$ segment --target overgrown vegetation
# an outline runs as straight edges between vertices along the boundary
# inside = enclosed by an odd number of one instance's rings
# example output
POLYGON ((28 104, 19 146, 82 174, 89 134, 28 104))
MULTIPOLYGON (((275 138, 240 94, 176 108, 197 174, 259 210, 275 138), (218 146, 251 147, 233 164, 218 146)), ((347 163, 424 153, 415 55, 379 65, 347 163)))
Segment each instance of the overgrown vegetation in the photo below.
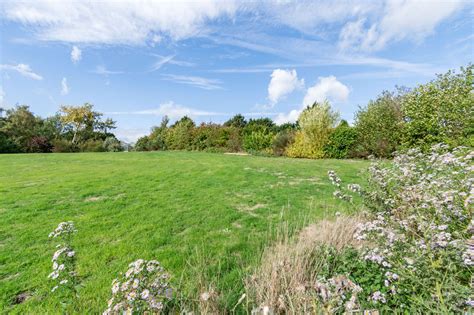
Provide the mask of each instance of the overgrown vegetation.
POLYGON ((333 222, 323 221, 307 228, 291 239, 284 233, 280 241, 266 250, 262 257, 261 264, 247 280, 247 291, 255 309, 278 313, 338 313, 373 310, 383 313, 430 313, 434 311, 441 313, 471 313, 474 307, 473 294, 474 228, 473 224, 474 184, 472 173, 474 162, 474 152, 464 147, 451 149, 446 145, 434 145, 427 154, 416 148, 396 155, 393 163, 375 161, 369 168, 369 182, 362 187, 356 184, 343 185, 342 180, 332 171, 328 172, 335 189, 334 197, 351 202, 360 196, 364 203, 359 215, 351 217, 336 217, 333 222))

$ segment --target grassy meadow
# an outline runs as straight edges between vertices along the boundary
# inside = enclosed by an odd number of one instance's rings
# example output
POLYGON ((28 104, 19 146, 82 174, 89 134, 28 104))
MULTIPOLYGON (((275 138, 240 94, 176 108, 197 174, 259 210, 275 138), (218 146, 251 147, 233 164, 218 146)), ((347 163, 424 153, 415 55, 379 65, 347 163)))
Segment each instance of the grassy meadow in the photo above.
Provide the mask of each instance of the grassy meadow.
POLYGON ((56 248, 48 235, 61 221, 73 220, 78 231, 72 242, 77 253, 77 265, 80 282, 79 297, 75 308, 83 313, 97 313, 106 309, 112 280, 125 271, 129 263, 139 258, 159 260, 171 274, 173 286, 185 294, 212 285, 219 291, 227 292, 220 302, 231 309, 242 293, 242 279, 246 270, 258 261, 262 249, 271 239, 271 231, 283 221, 296 228, 337 212, 351 212, 349 205, 331 196, 333 189, 327 178, 327 170, 334 170, 349 182, 360 182, 367 162, 348 160, 310 160, 229 155, 194 152, 126 152, 111 153, 0 155, 0 309, 9 313, 56 313, 62 310, 60 299, 50 292, 52 284, 47 277, 51 270, 51 257, 56 248))

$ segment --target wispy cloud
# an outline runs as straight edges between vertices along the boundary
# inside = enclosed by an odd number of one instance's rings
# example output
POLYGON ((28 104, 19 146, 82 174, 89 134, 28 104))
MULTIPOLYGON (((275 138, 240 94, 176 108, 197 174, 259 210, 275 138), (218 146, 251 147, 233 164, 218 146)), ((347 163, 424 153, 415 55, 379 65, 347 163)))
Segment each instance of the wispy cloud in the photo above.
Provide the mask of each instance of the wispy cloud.
POLYGON ((196 64, 189 62, 175 59, 175 55, 163 56, 155 54, 152 55, 158 59, 153 63, 153 64, 150 70, 151 72, 156 71, 162 68, 164 65, 169 64, 180 66, 184 66, 188 67, 193 66, 196 64))
POLYGON ((0 69, 15 71, 22 75, 22 76, 35 80, 43 80, 42 76, 34 72, 33 71, 29 65, 20 63, 21 64, 14 65, 6 64, 2 64, 0 65, 0 69))
POLYGON ((180 118, 184 116, 195 117, 208 116, 225 116, 229 114, 209 111, 205 111, 177 104, 171 101, 164 103, 160 104, 159 107, 145 110, 134 111, 114 112, 106 112, 106 114, 111 115, 142 115, 167 116, 171 119, 176 119, 180 118))
POLYGON ((171 74, 163 74, 163 79, 169 81, 175 82, 176 83, 190 85, 199 88, 207 90, 214 90, 223 89, 221 81, 216 79, 210 79, 202 77, 194 76, 177 75, 171 74))
POLYGON ((125 73, 122 71, 113 71, 109 70, 103 65, 98 65, 95 70, 94 70, 91 72, 101 75, 106 75, 104 76, 119 74, 125 73))

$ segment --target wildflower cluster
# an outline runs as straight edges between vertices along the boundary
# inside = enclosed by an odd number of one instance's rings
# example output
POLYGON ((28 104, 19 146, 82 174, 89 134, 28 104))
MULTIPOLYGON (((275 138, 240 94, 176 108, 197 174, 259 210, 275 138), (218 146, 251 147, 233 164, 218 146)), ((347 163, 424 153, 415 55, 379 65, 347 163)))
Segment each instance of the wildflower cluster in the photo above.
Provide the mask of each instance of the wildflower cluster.
POLYGON ((327 313, 338 313, 344 311, 350 312, 359 309, 358 297, 357 296, 362 290, 362 288, 343 275, 339 275, 326 280, 321 280, 316 282, 315 287, 318 302, 327 313))
MULTIPOLYGON (((331 181, 331 182, 337 189, 333 192, 333 196, 337 198, 345 201, 352 202, 352 196, 348 194, 346 194, 341 190, 343 189, 341 184, 342 182, 341 180, 334 171, 330 170, 329 172, 328 170, 328 176, 331 181)), ((359 185, 351 184, 349 189, 353 190, 351 189, 359 185)))
POLYGON ((75 291, 76 280, 75 263, 76 254, 71 245, 72 234, 77 232, 73 223, 74 222, 61 222, 55 230, 49 234, 49 238, 58 238, 62 240, 56 247, 57 249, 53 255, 52 260, 52 267, 53 271, 49 274, 48 278, 54 280, 56 285, 50 290, 54 292, 59 289, 64 289, 72 291, 75 291))
POLYGON ((383 287, 371 294, 369 300, 375 304, 389 304, 393 306, 418 307, 428 308, 436 305, 448 312, 466 311, 469 306, 470 299, 474 246, 472 219, 474 196, 474 187, 473 166, 474 152, 463 146, 450 151, 446 145, 436 145, 427 154, 415 148, 403 154, 397 154, 391 164, 374 161, 369 168, 370 173, 369 188, 365 191, 356 186, 351 186, 350 189, 362 195, 369 211, 368 221, 359 225, 355 235, 355 239, 368 241, 369 245, 362 254, 363 259, 378 266, 383 277, 383 287), (417 299, 410 298, 416 293, 417 299))
POLYGON ((154 260, 146 261, 142 259, 138 260, 130 264, 129 268, 122 278, 113 280, 112 285, 112 297, 109 301, 107 310, 102 314, 141 313, 147 312, 156 313, 161 312, 164 307, 164 301, 171 299, 172 292, 168 282, 168 275, 158 261, 154 260))

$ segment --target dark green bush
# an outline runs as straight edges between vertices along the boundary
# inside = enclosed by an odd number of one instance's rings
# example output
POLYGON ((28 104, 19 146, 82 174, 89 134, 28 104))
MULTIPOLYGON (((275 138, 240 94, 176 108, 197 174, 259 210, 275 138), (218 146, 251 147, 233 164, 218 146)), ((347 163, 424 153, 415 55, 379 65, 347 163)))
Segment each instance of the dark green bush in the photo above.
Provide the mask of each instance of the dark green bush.
POLYGON ((79 150, 82 152, 105 152, 106 150, 103 144, 105 143, 101 140, 97 140, 91 139, 89 140, 88 140, 79 144, 79 150))
POLYGON ((385 91, 374 101, 370 101, 366 107, 360 108, 355 117, 355 127, 357 134, 357 144, 355 147, 355 154, 359 157, 365 157, 372 155, 379 157, 391 157, 393 152, 400 146, 402 137, 403 123, 403 117, 401 109, 404 94, 402 92, 394 93, 385 91))
POLYGON ((347 122, 344 119, 334 130, 330 135, 328 143, 324 146, 324 150, 325 156, 329 158, 333 158, 342 159, 351 157, 350 155, 357 138, 357 134, 355 128, 349 126, 347 122))
POLYGON ((56 153, 64 153, 77 152, 79 151, 78 147, 71 143, 72 142, 65 139, 54 139, 52 143, 53 147, 52 151, 56 153))

